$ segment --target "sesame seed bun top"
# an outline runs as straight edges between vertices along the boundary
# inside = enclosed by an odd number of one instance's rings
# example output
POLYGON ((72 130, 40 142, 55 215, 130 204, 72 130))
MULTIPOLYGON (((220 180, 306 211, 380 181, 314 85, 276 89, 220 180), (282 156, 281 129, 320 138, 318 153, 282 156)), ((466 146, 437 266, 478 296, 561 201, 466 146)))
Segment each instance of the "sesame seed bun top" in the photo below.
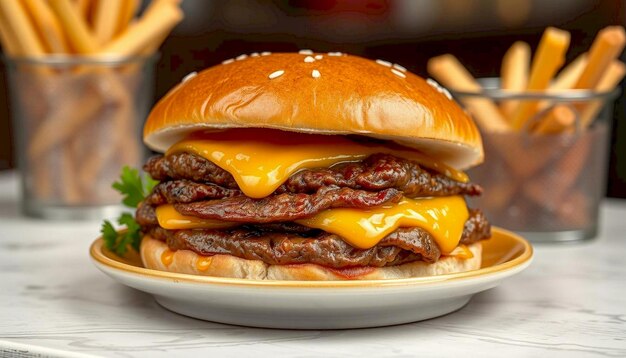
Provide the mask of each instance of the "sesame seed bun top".
POLYGON ((300 53, 256 54, 235 59, 188 76, 157 103, 147 119, 144 129, 144 141, 151 149, 162 152, 191 132, 199 130, 220 130, 232 128, 268 128, 307 133, 336 135, 355 134, 390 140, 417 149, 459 169, 470 167, 483 161, 483 150, 480 135, 473 121, 449 96, 445 90, 407 71, 403 67, 379 60, 375 61, 339 53, 316 53, 301 51, 300 53))

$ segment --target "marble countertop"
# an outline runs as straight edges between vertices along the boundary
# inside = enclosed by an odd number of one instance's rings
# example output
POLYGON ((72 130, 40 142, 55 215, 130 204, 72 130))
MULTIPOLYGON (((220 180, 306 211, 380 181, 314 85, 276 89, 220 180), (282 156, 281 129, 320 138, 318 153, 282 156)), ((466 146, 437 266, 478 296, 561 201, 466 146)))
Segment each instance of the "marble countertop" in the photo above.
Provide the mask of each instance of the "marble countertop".
POLYGON ((88 258, 88 247, 98 234, 100 222, 49 222, 24 218, 19 214, 18 188, 14 173, 2 173, 0 177, 0 356, 19 357, 158 357, 208 355, 223 357, 256 356, 288 356, 292 357, 335 356, 411 357, 420 355, 500 357, 504 356, 597 357, 625 357, 626 350, 626 201, 611 200, 603 204, 601 234, 596 240, 581 244, 536 246, 536 259, 529 269, 496 288, 476 295, 466 307, 450 315, 422 322, 391 327, 355 330, 317 331, 298 331, 259 329, 224 325, 187 318, 170 312, 157 305, 151 296, 118 284, 97 270, 88 258))

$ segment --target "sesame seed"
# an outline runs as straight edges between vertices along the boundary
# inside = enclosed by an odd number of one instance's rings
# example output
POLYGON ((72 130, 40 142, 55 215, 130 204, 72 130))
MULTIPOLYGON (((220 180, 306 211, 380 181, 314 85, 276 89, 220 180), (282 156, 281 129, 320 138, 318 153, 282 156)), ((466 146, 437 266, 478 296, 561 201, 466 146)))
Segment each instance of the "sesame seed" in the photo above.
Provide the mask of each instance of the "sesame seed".
POLYGON ((323 55, 319 54, 320 55, 316 55, 315 58, 317 60, 321 60, 323 57, 323 55))
POLYGON ((195 72, 192 72, 185 76, 182 80, 183 83, 189 80, 197 75, 197 72, 193 71, 195 72))
POLYGON ((316 70, 313 70, 311 74, 313 78, 318 78, 322 75, 321 74, 318 70, 314 69, 316 70))
POLYGON ((278 70, 268 75, 269 79, 273 79, 278 77, 284 74, 285 71, 283 70, 278 70))
POLYGON ((309 49, 303 49, 298 52, 299 54, 308 55, 313 55, 313 51, 309 49))
POLYGON ((312 56, 308 56, 304 58, 304 62, 309 63, 311 63, 315 61, 315 60, 312 56))
POLYGON ((402 72, 395 69, 391 69, 391 72, 400 77, 405 78, 406 78, 406 75, 402 72))
POLYGON ((248 56, 246 54, 242 54, 242 55, 236 57, 235 59, 238 61, 246 59, 248 56))
POLYGON ((393 64, 393 68, 394 68, 403 72, 406 72, 407 70, 406 68, 398 64, 393 64))
POLYGON ((231 58, 232 59, 229 59, 222 61, 223 66, 224 65, 229 64, 234 62, 235 60, 231 58))
POLYGON ((266 56, 271 55, 271 52, 265 51, 266 52, 261 52, 260 56, 261 55, 262 56, 266 56))
POLYGON ((450 100, 454 99, 453 98, 451 94, 447 89, 443 88, 442 89, 442 93, 450 100))
POLYGON ((250 56, 253 57, 259 57, 259 53, 257 52, 253 52, 255 53, 251 53, 250 56))
POLYGON ((425 82, 434 88, 439 92, 445 95, 448 99, 452 100, 452 97, 449 91, 443 87, 437 82, 434 80, 430 78, 428 78, 425 82))
POLYGON ((340 52, 328 52, 328 55, 331 56, 341 56, 344 55, 340 52))
POLYGON ((439 90, 440 86, 441 87, 436 81, 431 78, 427 78, 426 81, 426 83, 435 88, 439 90))
POLYGON ((392 67, 392 64, 390 62, 378 59, 375 62, 386 67, 392 67))

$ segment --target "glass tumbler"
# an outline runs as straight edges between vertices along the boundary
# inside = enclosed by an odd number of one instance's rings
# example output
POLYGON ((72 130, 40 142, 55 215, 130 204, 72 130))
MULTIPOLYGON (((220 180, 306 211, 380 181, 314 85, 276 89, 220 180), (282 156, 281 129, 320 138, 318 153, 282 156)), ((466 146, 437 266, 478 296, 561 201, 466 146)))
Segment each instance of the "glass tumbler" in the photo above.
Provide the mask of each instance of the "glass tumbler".
POLYGON ((22 210, 28 216, 52 219, 97 219, 114 215, 119 211, 120 196, 111 186, 125 165, 136 167, 141 165, 145 155, 142 143, 141 129, 153 99, 153 89, 155 57, 110 58, 72 57, 55 56, 38 58, 4 58, 8 74, 11 110, 12 114, 18 166, 20 170, 22 189, 22 210))

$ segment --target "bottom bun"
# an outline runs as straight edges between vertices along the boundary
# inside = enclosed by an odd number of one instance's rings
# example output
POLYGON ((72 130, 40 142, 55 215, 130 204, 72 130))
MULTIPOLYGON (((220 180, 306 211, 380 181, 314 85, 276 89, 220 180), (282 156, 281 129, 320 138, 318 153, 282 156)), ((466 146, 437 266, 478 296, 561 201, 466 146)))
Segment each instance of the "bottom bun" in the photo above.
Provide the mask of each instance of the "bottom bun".
POLYGON ((227 255, 201 256, 190 250, 171 251, 165 242, 154 239, 149 236, 143 236, 140 252, 143 263, 146 268, 170 272, 208 276, 262 280, 317 280, 321 281, 334 280, 394 279, 429 276, 467 271, 479 269, 481 264, 482 246, 480 242, 475 243, 467 246, 473 254, 472 258, 467 259, 451 256, 444 256, 436 262, 431 264, 419 261, 395 266, 377 267, 361 267, 341 269, 335 269, 313 264, 273 265, 266 264, 259 260, 249 260, 227 255))

